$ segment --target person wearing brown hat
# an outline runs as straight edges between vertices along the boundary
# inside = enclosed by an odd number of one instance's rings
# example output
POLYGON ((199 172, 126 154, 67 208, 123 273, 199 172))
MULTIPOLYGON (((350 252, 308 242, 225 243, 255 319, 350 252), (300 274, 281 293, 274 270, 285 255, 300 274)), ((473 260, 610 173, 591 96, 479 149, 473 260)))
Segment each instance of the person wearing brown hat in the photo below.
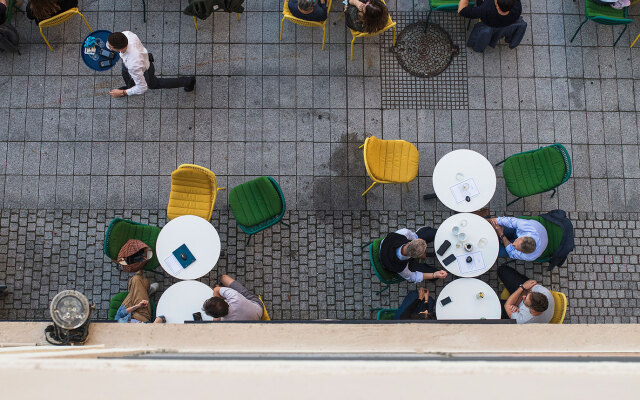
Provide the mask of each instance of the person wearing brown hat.
POLYGON ((388 234, 382 242, 380 246, 380 258, 383 268, 391 272, 394 272, 410 282, 418 283, 424 280, 439 279, 443 279, 447 276, 447 272, 426 264, 418 262, 426 257, 427 242, 434 242, 436 229, 428 227, 424 227, 415 232, 405 228, 388 234))

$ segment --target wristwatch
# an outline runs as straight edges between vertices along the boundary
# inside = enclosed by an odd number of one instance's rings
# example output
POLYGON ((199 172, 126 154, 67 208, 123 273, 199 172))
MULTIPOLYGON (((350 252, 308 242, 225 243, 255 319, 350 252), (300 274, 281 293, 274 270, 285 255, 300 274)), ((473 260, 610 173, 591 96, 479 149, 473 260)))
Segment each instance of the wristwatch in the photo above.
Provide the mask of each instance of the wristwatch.
POLYGON ((520 284, 519 287, 520 288, 523 290, 527 290, 522 286, 524 285, 520 284))

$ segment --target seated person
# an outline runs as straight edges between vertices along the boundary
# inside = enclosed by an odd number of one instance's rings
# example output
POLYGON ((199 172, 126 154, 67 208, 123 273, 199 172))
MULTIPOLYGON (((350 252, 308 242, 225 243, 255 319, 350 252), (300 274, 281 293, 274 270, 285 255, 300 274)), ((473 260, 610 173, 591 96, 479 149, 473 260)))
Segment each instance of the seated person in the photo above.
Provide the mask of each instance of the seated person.
POLYGON ((395 320, 420 319, 436 319, 435 312, 435 302, 434 298, 429 296, 429 290, 425 290, 425 287, 420 287, 418 291, 413 290, 409 292, 398 309, 394 317, 395 320))
POLYGON ((497 28, 510 25, 516 22, 521 17, 522 8, 520 0, 475 0, 476 6, 469 6, 469 0, 460 0, 458 6, 458 12, 461 16, 472 19, 479 19, 488 26, 497 28))
POLYGON ((369 0, 365 1, 357 0, 348 0, 348 4, 343 8, 346 14, 345 19, 347 27, 356 31, 368 33, 375 33, 381 31, 387 24, 389 16, 386 5, 380 0, 369 0))
POLYGON ((226 321, 236 321, 261 320, 264 311, 263 306, 258 296, 250 292, 241 284, 225 274, 221 278, 222 288, 218 284, 214 289, 213 296, 205 301, 203 307, 204 312, 215 320, 226 321))
MULTIPOLYGON (((129 293, 116 313, 115 320, 120 323, 149 323, 151 318, 151 311, 149 303, 149 295, 155 292, 160 287, 158 283, 150 284, 148 280, 144 277, 141 269, 130 278, 128 285, 128 289, 129 293)), ((167 321, 164 316, 158 316, 152 323, 163 323, 167 321)))
POLYGON ((289 0, 288 5, 289 5, 289 9, 292 15, 297 18, 309 21, 315 21, 319 22, 327 20, 327 8, 325 0, 289 0))
POLYGON ((549 323, 554 315, 554 300, 550 291, 535 281, 529 279, 512 268, 505 265, 498 266, 498 277, 504 283, 505 287, 511 294, 504 305, 503 314, 503 318, 515 319, 518 324, 527 323, 549 323))
POLYGON ((427 242, 433 242, 435 237, 436 229, 428 227, 418 229, 417 233, 405 228, 389 234, 385 237, 380 246, 380 258, 383 268, 387 270, 398 274, 408 281, 417 283, 427 279, 434 279, 438 278, 443 279, 447 276, 447 272, 417 261, 426 257, 427 242))
POLYGON ((540 257, 546 248, 548 243, 548 238, 546 230, 542 224, 534 220, 521 219, 512 217, 500 217, 498 218, 490 218, 489 221, 495 229, 500 241, 500 246, 499 257, 517 259, 527 261, 533 261, 540 257))
POLYGON ((26 10, 26 14, 28 18, 34 20, 39 24, 40 22, 70 9, 78 6, 78 0, 30 0, 27 5, 26 10))
POLYGON ((5 22, 7 15, 8 11, 8 7, 7 0, 0 0, 0 24, 2 24, 5 22))

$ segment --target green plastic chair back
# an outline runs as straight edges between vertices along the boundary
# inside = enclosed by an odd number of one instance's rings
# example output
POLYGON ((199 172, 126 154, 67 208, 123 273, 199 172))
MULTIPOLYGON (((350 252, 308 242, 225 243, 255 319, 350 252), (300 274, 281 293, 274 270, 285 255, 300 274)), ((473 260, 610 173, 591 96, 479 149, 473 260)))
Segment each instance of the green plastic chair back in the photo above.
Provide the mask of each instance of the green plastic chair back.
MULTIPOLYGON (((118 310, 122 304, 129 292, 125 291, 124 292, 120 292, 115 295, 110 299, 108 315, 108 320, 115 320, 115 316, 118 310)), ((151 299, 149 302, 151 309, 151 318, 152 322, 155 318, 156 310, 156 305, 151 299)))
POLYGON ((378 238, 369 244, 369 253, 370 263, 373 271, 382 284, 386 285, 383 289, 378 292, 378 294, 388 289, 391 284, 399 283, 405 281, 402 277, 395 273, 384 269, 381 263, 380 256, 380 245, 384 238, 378 238))
POLYGON ((595 3, 593 0, 585 0, 585 16, 589 19, 602 24, 610 25, 627 24, 632 22, 632 19, 627 18, 628 13, 626 7, 619 9, 614 8, 608 5, 603 5, 595 3))
POLYGON ((139 223, 119 218, 114 218, 110 223, 105 234, 104 249, 104 254, 112 260, 116 260, 121 247, 130 239, 136 239, 141 241, 148 245, 153 250, 153 257, 144 265, 144 270, 151 271, 155 270, 159 265, 156 249, 156 242, 161 229, 158 227, 139 223))
POLYGON ((382 309, 378 311, 376 318, 378 320, 393 320, 395 315, 397 311, 397 309, 382 309))
POLYGON ((548 262, 553 254, 559 246, 562 240, 563 236, 563 232, 562 227, 539 216, 519 216, 520 219, 534 220, 542 224, 547 232, 548 239, 548 243, 546 248, 539 258, 533 261, 540 263, 548 262))
POLYGON ((285 199, 281 189, 277 182, 271 177, 265 177, 263 176, 235 187, 229 192, 229 204, 238 225, 245 233, 252 235, 265 229, 281 221, 286 209, 285 199))
MULTIPOLYGON (((442 11, 456 11, 457 13, 458 5, 459 1, 451 0, 429 0, 429 5, 431 10, 442 11)), ((475 3, 470 0, 469 5, 474 7, 475 3)))
POLYGON ((514 154, 503 161, 503 174, 506 186, 510 193, 519 198, 545 192, 550 190, 554 190, 554 195, 557 187, 568 180, 571 174, 572 168, 570 157, 565 147, 560 144, 555 144, 538 149, 514 154))

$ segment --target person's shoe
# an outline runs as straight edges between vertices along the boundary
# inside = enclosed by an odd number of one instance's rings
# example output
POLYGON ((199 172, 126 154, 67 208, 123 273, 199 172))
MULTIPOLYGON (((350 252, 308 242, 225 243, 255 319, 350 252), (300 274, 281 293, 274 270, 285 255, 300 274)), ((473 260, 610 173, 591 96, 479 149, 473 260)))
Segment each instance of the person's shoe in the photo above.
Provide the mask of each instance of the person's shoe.
POLYGON ((155 282, 151 284, 150 287, 148 294, 151 295, 156 292, 159 288, 159 283, 157 282, 155 282))
POLYGON ((159 317, 162 321, 162 323, 166 323, 167 321, 166 322, 166 317, 162 315, 158 316, 158 319, 159 317))
POLYGON ((192 77, 189 85, 184 87, 184 91, 186 92, 190 92, 193 91, 196 83, 196 78, 194 77, 192 77))

